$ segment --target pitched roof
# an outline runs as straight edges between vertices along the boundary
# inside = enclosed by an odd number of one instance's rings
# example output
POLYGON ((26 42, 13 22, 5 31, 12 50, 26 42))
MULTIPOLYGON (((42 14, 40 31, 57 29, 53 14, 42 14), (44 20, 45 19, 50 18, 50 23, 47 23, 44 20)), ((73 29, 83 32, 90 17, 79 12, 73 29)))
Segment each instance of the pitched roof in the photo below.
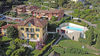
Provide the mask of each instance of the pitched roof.
POLYGON ((64 10, 53 9, 49 9, 51 10, 37 10, 33 12, 45 13, 58 13, 64 10))
POLYGON ((33 25, 38 27, 42 27, 46 26, 48 22, 47 21, 47 20, 35 18, 36 17, 31 17, 29 18, 24 21, 20 23, 20 26, 23 26, 27 24, 28 23, 34 24, 33 25))
POLYGON ((18 24, 7 24, 9 25, 2 26, 1 29, 6 29, 10 26, 14 26, 16 29, 18 26, 18 24))
POLYGON ((35 6, 26 6, 26 9, 31 10, 35 10, 40 8, 36 6, 35 6))
POLYGON ((21 5, 17 6, 17 8, 22 8, 27 6, 25 5, 21 5))

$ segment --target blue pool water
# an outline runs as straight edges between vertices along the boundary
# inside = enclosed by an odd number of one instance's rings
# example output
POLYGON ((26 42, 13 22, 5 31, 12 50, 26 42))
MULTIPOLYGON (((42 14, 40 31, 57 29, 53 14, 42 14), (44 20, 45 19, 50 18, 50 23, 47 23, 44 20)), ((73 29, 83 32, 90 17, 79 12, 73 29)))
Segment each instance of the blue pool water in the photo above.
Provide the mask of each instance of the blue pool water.
POLYGON ((68 26, 65 28, 69 29, 79 31, 83 31, 83 29, 74 27, 68 26))

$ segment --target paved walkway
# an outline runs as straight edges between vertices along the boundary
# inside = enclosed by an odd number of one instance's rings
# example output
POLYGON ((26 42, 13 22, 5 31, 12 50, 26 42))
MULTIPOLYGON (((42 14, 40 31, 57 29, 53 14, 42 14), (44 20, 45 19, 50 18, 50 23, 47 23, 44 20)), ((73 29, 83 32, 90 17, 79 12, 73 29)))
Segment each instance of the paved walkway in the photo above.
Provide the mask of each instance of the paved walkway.
POLYGON ((62 34, 59 38, 53 45, 55 45, 61 40, 62 36, 62 34))
POLYGON ((79 19, 82 21, 86 23, 91 26, 96 27, 97 25, 96 24, 92 24, 92 23, 83 19, 79 19))

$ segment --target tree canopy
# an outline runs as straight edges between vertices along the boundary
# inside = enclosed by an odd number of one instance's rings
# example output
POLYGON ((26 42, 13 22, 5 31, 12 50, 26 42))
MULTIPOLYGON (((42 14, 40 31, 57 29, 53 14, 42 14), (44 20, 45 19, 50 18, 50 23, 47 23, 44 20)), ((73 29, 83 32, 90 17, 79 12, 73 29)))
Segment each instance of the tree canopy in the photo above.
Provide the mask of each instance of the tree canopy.
POLYGON ((18 31, 15 27, 11 26, 10 25, 7 29, 7 36, 11 38, 17 38, 18 36, 18 31))

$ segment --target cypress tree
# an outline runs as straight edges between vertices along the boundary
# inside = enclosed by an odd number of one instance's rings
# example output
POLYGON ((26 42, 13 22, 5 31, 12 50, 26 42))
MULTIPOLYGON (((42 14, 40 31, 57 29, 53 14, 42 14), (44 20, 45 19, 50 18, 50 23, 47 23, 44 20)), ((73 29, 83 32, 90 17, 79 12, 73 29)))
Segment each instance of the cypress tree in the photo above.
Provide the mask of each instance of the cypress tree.
POLYGON ((96 48, 100 49, 100 34, 99 32, 96 43, 96 48))

